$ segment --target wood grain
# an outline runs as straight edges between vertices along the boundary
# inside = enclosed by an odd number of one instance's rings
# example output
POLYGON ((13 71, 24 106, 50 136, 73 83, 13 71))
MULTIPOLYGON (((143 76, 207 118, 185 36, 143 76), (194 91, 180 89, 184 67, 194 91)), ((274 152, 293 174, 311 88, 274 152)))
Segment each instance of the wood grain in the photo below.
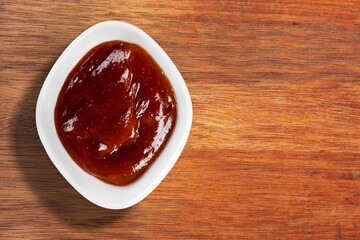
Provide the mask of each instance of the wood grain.
POLYGON ((0 5, 0 124, 0 239, 360 239, 360 2, 356 1, 230 1, 78 1, 17 1, 1 0, 0 5), (187 146, 172 171, 153 193, 138 205, 124 211, 112 211, 99 208, 81 197, 62 177, 49 160, 37 136, 34 119, 36 99, 42 84, 53 63, 69 43, 81 32, 95 23, 109 19, 126 21, 138 26, 150 34, 166 51, 181 71, 191 93, 194 111, 193 126, 187 146))

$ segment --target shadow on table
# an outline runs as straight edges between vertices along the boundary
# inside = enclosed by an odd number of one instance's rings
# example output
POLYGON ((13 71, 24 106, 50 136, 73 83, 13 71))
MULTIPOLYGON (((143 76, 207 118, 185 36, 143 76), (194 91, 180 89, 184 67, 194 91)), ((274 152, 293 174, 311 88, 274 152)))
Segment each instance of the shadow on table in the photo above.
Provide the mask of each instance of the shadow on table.
POLYGON ((121 218, 126 216, 130 209, 119 211, 109 210, 101 208, 91 203, 74 190, 61 175, 57 170, 47 155, 39 139, 36 128, 35 121, 35 109, 37 98, 50 66, 42 71, 38 78, 33 80, 33 85, 26 90, 26 93, 15 112, 14 118, 12 120, 12 147, 19 166, 23 173, 25 179, 28 183, 30 187, 38 196, 43 203, 47 207, 67 223, 82 228, 92 227, 93 228, 105 226, 121 218))

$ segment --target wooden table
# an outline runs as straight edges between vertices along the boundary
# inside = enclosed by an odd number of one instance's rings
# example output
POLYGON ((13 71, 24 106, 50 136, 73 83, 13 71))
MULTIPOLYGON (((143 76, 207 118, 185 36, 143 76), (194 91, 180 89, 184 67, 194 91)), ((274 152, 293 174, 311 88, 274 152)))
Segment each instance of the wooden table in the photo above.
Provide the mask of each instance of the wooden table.
POLYGON ((360 239, 360 2, 322 0, 311 3, 304 1, 279 2, 259 1, 84 1, 80 4, 73 1, 18 1, 2 0, 0 4, 0 124, 0 239, 253 239, 360 239), (36 99, 43 82, 53 63, 70 42, 85 29, 98 22, 111 19, 126 21, 138 26, 151 35, 169 55, 182 73, 191 93, 194 111, 193 126, 187 145, 174 168, 154 192, 138 205, 123 211, 106 210, 93 205, 77 193, 63 178, 50 161, 39 140, 34 121, 36 99))

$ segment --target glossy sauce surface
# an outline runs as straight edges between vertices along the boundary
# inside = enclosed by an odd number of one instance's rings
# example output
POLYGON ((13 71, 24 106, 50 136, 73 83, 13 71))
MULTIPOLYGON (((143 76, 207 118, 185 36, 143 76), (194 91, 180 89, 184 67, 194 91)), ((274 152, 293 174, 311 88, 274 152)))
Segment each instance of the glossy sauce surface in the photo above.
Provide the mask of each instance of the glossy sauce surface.
POLYGON ((108 183, 116 185, 125 185, 131 183, 144 173, 159 155, 167 143, 176 123, 176 102, 173 90, 168 80, 154 59, 143 49, 137 45, 119 41, 112 41, 100 44, 89 51, 72 70, 68 76, 59 94, 55 110, 55 123, 58 135, 65 148, 74 161, 87 172, 108 183))

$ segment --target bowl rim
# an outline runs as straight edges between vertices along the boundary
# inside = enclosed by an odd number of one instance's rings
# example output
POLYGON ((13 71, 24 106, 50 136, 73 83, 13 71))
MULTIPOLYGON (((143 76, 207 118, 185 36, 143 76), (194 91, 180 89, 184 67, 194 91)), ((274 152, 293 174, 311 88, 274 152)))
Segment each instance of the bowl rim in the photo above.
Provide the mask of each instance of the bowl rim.
POLYGON ((163 180, 176 162, 185 146, 191 129, 193 112, 190 94, 185 82, 176 66, 165 52, 149 35, 139 28, 131 24, 120 21, 104 21, 90 27, 75 38, 61 54, 47 75, 39 94, 36 106, 36 126, 39 137, 50 159, 61 174, 75 190, 92 203, 107 209, 123 209, 135 205, 149 195, 163 180), (174 90, 177 103, 177 120, 172 134, 167 144, 159 156, 145 173, 136 181, 125 186, 116 186, 108 184, 87 173, 74 162, 63 147, 56 132, 54 120, 54 111, 57 97, 70 71, 89 50, 99 44, 110 40, 122 40, 140 45, 154 58, 168 78, 174 90))

